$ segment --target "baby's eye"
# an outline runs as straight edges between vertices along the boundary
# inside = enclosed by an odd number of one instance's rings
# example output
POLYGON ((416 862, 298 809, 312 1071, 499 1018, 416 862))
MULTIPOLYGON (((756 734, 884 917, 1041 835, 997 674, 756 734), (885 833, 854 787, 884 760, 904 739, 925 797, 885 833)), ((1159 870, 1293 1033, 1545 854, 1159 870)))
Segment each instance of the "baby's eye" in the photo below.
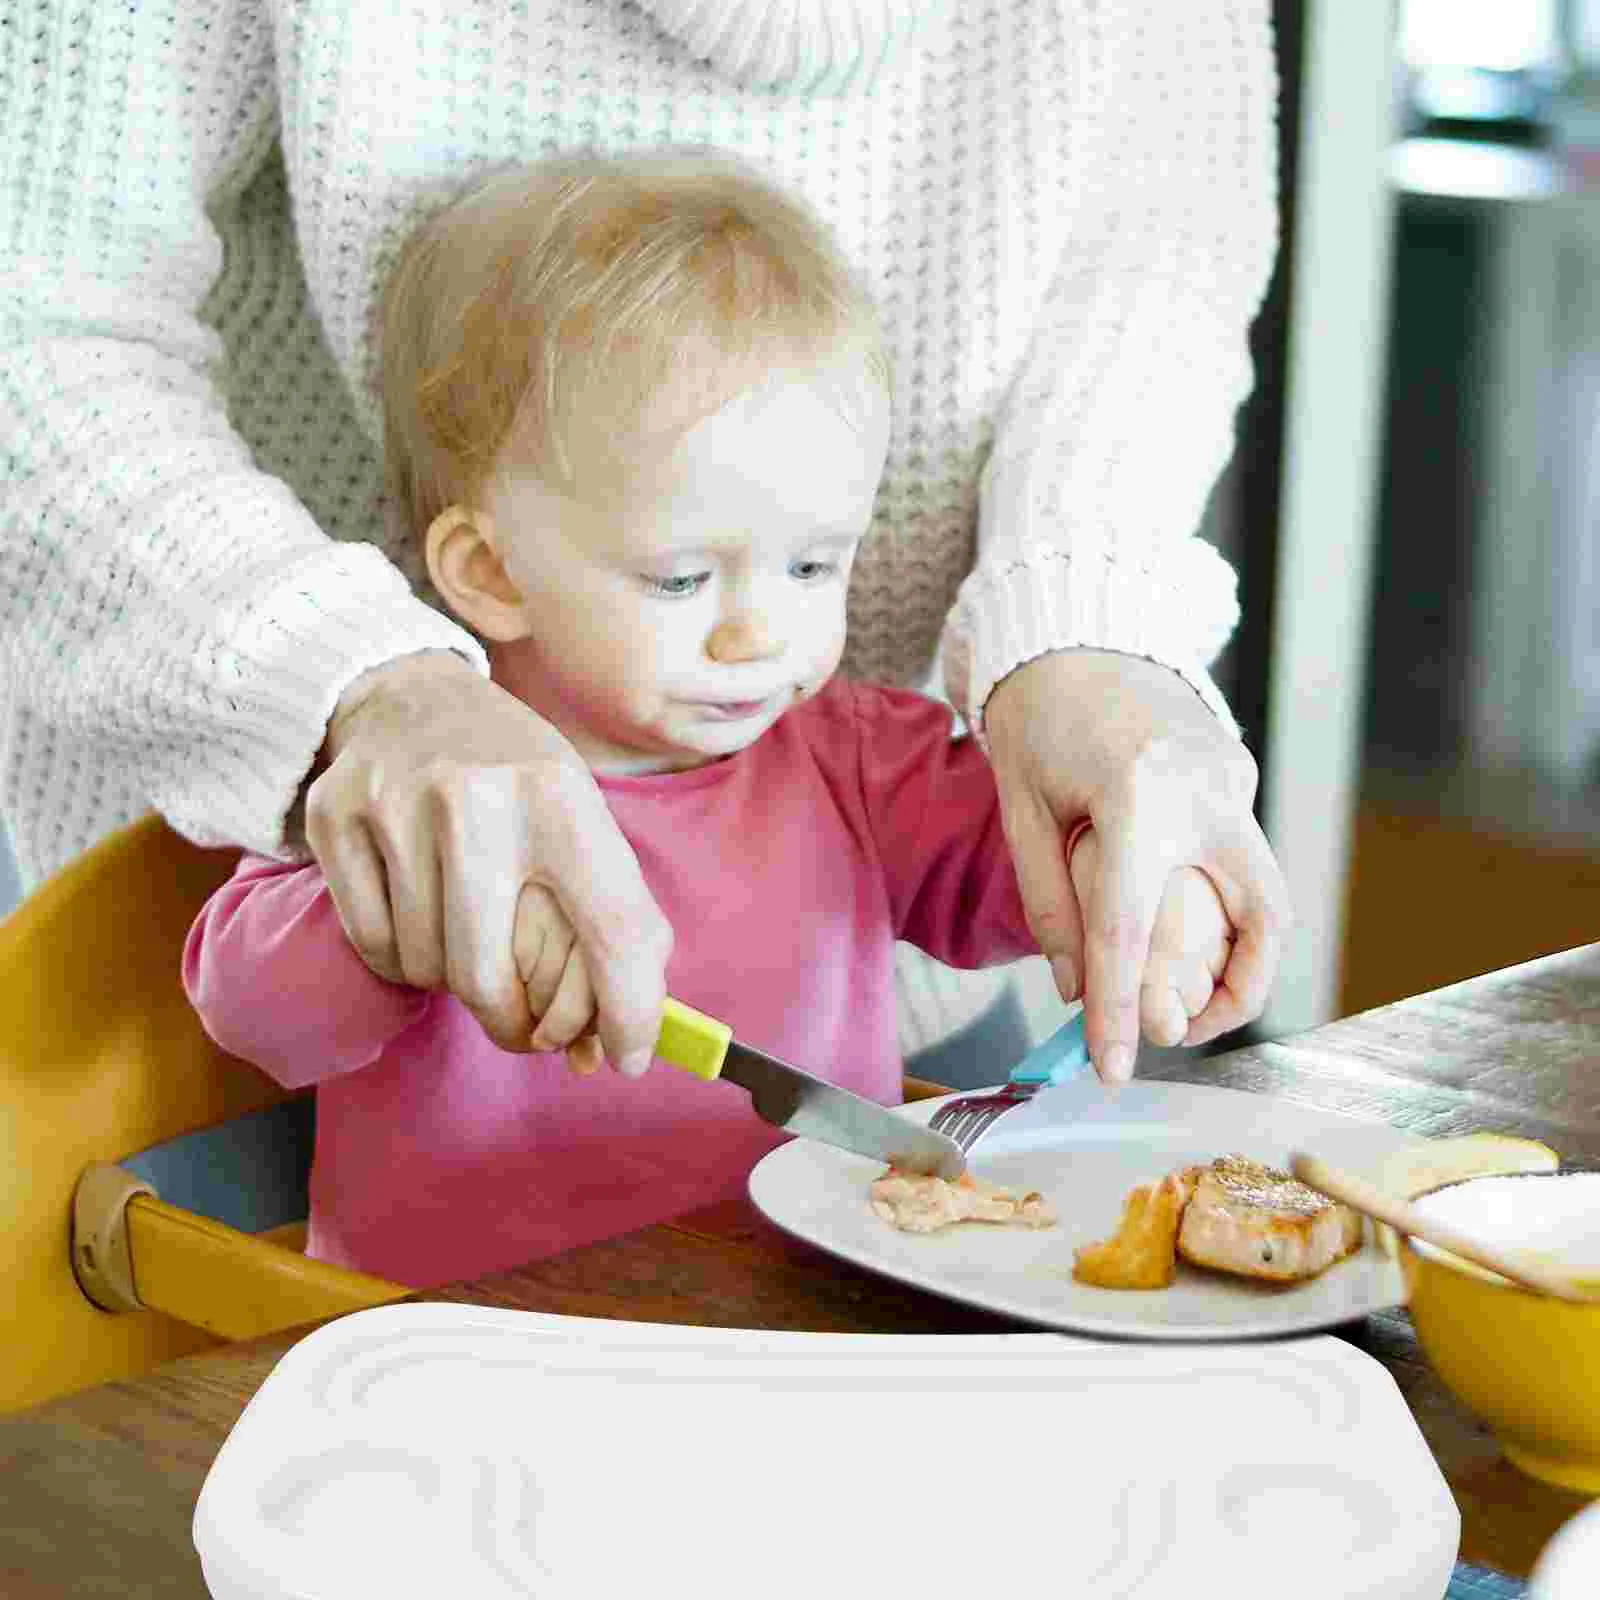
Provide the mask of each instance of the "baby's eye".
POLYGON ((653 575, 643 575, 643 581, 651 593, 670 598, 686 598, 698 593, 709 580, 710 572, 673 575, 664 577, 653 575))
POLYGON ((815 560, 803 560, 790 564, 789 575, 802 583, 818 583, 834 574, 839 570, 837 562, 815 560))

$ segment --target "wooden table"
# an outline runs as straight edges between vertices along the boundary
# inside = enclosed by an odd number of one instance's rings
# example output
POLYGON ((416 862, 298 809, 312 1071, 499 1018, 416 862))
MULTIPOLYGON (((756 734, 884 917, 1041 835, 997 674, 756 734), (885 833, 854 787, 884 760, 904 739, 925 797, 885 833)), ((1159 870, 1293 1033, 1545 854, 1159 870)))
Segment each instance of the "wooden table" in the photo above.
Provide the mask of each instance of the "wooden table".
MULTIPOLYGON (((1538 1138, 1557 1148, 1567 1165, 1600 1166, 1600 943, 1496 973, 1319 1028, 1292 1040, 1163 1068, 1162 1077, 1256 1090, 1435 1136, 1492 1128, 1538 1138)), ((0 1591, 10 1600, 79 1600, 92 1596, 206 1600, 190 1537, 192 1509, 215 1453, 248 1399, 301 1330, 178 1361, 137 1380, 106 1385, 0 1420, 0 1591)), ((741 1203, 703 1212, 516 1271, 418 1298, 592 1316, 715 1326, 859 1332, 996 1332, 1019 1326, 855 1270, 779 1233, 741 1203)), ((1443 1389, 1421 1356, 1405 1313, 1393 1311, 1340 1331, 1393 1373, 1457 1498, 1463 1517, 1461 1558, 1524 1577, 1547 1538, 1583 1501, 1528 1480, 1503 1461, 1489 1435, 1443 1389)))

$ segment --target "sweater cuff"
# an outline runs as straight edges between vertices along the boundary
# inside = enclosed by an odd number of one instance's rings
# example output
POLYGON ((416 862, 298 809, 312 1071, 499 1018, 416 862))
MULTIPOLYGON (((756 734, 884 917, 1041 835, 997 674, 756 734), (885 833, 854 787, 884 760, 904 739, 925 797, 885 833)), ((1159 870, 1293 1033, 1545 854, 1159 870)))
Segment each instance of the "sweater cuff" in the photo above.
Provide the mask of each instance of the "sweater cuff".
POLYGON ((455 652, 487 677, 489 663, 480 643, 462 627, 416 597, 399 571, 372 545, 336 542, 320 551, 304 581, 275 586, 270 603, 243 617, 223 672, 209 671, 199 689, 205 697, 226 696, 225 720, 236 737, 221 761, 204 774, 194 773, 182 796, 163 797, 160 807, 177 828, 201 844, 234 845, 281 859, 304 859, 303 785, 325 741, 328 723, 344 690, 366 671, 407 655, 434 650, 455 652))
POLYGON ((1231 633, 1238 614, 1231 567, 1207 545, 1192 540, 1190 557, 1208 579, 1203 597, 1162 583, 1144 564, 1124 564, 1113 551, 1074 556, 1053 547, 1034 552, 1025 560, 978 569, 966 581, 945 642, 948 693, 980 741, 984 739, 983 710, 995 687, 1016 668, 1057 649, 1090 648, 1141 657, 1177 672, 1235 738, 1241 735, 1236 719, 1202 661, 1213 659, 1231 633), (1196 615, 1207 619, 1206 635, 1197 639, 1196 615))

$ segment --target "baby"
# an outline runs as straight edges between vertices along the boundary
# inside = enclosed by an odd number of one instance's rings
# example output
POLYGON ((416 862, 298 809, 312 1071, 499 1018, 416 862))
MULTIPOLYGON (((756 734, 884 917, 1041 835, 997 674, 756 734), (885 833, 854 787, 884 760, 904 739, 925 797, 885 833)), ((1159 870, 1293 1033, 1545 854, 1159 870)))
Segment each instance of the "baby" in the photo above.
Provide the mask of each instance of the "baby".
MULTIPOLYGON (((592 771, 677 937, 667 976, 673 995, 731 1024, 737 1037, 886 1105, 901 1100, 892 949, 900 938, 957 967, 1006 962, 1033 953, 986 756, 934 699, 838 679, 852 560, 869 529, 890 435, 890 375, 870 301, 807 210, 746 169, 705 151, 667 150, 615 159, 583 154, 495 174, 425 222, 396 263, 383 303, 382 382, 391 487, 441 602, 485 641, 495 681, 560 729, 592 771)), ((547 888, 526 885, 516 911, 515 957, 536 1026, 525 1054, 499 1049, 454 998, 375 977, 349 945, 319 868, 246 856, 191 929, 183 978, 209 1034, 289 1087, 318 1087, 308 1253, 415 1286, 488 1274, 738 1194, 755 1162, 782 1140, 731 1083, 705 1083, 658 1064, 640 1079, 598 1071, 594 993, 569 921, 547 888)), ((1187 868, 1167 884, 1142 1001, 1147 1034, 1174 1043, 1205 1005, 1228 954, 1228 925, 1208 878, 1187 868)), ((1083 832, 1069 866, 1081 897, 1097 844, 1083 832)))

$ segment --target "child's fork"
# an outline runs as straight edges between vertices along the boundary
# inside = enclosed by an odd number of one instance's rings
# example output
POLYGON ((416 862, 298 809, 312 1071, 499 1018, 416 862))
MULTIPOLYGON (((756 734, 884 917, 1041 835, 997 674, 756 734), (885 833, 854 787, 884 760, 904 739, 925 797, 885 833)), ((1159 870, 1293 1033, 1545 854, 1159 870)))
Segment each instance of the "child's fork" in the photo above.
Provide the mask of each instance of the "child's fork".
POLYGON ((928 1124, 932 1131, 949 1135, 965 1153, 1004 1112, 1030 1099, 1039 1088, 1056 1085, 1082 1073, 1090 1064, 1084 1029, 1083 1013, 1080 1009, 1059 1029, 1010 1070, 1007 1083, 993 1092, 950 1100, 938 1108, 928 1124))

